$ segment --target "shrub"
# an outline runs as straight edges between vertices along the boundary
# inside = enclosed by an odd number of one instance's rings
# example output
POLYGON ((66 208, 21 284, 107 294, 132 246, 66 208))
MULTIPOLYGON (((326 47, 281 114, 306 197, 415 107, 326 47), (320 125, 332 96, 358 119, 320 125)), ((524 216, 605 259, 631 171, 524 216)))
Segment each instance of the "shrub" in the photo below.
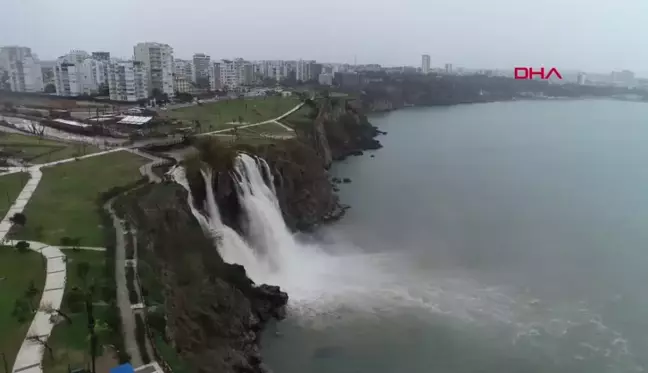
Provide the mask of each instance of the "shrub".
POLYGON ((135 314, 136 319, 135 336, 143 363, 146 364, 150 363, 151 359, 146 348, 146 331, 143 318, 141 314, 135 314))

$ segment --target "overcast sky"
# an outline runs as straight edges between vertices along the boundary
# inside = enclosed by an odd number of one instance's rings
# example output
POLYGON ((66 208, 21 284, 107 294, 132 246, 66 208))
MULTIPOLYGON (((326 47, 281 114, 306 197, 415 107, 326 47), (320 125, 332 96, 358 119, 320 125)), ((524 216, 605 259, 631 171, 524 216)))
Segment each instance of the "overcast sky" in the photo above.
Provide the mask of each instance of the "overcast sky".
POLYGON ((54 59, 72 49, 91 51, 105 50, 117 57, 131 57, 135 42, 156 41, 170 44, 174 48, 176 58, 189 58, 194 52, 204 52, 217 59, 239 57, 250 59, 314 59, 325 62, 337 62, 378 63, 385 65, 420 65, 421 54, 429 54, 434 67, 449 63, 466 67, 507 68, 514 66, 543 66, 599 72, 625 68, 648 74, 648 0, 285 0, 0 0, 3 15, 0 22, 0 45, 22 45, 30 47, 43 59, 54 59))

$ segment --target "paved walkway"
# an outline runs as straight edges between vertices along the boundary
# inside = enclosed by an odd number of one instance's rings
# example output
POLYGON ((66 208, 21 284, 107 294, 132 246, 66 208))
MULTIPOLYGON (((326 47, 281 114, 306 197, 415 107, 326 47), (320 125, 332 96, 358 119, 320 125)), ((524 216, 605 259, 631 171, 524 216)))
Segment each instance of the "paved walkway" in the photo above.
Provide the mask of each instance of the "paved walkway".
POLYGON ((117 304, 119 308, 126 351, 131 357, 130 363, 135 367, 142 365, 143 363, 139 349, 135 337, 135 316, 131 308, 128 289, 126 279, 126 272, 125 237, 122 223, 115 213, 112 207, 112 203, 116 197, 114 197, 105 204, 104 208, 111 216, 116 233, 115 258, 115 277, 117 289, 117 304))
MULTIPOLYGON (((40 304, 41 308, 46 305, 56 309, 60 308, 65 290, 66 274, 65 255, 60 249, 72 249, 72 247, 60 247, 32 241, 28 241, 31 249, 40 253, 47 259, 45 286, 40 304)), ((41 344, 27 338, 33 336, 38 336, 41 341, 46 341, 49 337, 54 326, 50 321, 50 315, 40 309, 36 313, 16 358, 12 372, 31 373, 43 373, 41 364, 45 347, 41 344)), ((22 212, 34 193, 42 177, 41 168, 53 166, 78 160, 102 155, 127 149, 123 148, 116 148, 75 158, 71 158, 25 168, 11 168, 6 172, 0 174, 0 176, 18 172, 29 172, 30 178, 0 223, 0 242, 5 242, 9 245, 15 245, 18 241, 13 240, 4 241, 12 225, 10 219, 14 214, 22 212)), ((77 247, 83 250, 104 251, 106 248, 90 247, 77 247)), ((133 334, 131 342, 135 344, 133 322, 133 328, 129 331, 133 334)), ((141 358, 139 363, 134 362, 134 366, 142 365, 141 358)), ((136 152, 135 153, 144 157, 144 153, 136 152)), ((128 293, 125 297, 128 301, 128 293)), ((122 273, 124 267, 122 262, 122 273)))
MULTIPOLYGON (((263 121, 256 123, 239 126, 235 128, 241 129, 258 126, 264 124, 270 123, 274 123, 278 124, 288 130, 294 133, 293 129, 279 122, 282 119, 293 113, 301 108, 305 104, 302 102, 290 110, 278 117, 273 119, 263 121)), ((225 132, 232 131, 233 128, 224 129, 198 134, 197 136, 211 135, 225 132)))
MULTIPOLYGON (((74 248, 62 246, 51 246, 45 243, 33 241, 27 241, 30 245, 30 249, 39 253, 46 258, 46 275, 45 284, 40 302, 39 309, 36 313, 15 360, 12 372, 35 373, 42 373, 41 363, 44 352, 43 344, 26 339, 31 336, 38 336, 41 341, 47 341, 55 324, 50 321, 51 314, 41 310, 46 306, 55 309, 60 309, 63 298, 66 282, 66 266, 65 255, 62 250, 74 248)), ((77 247, 82 250, 105 251, 105 248, 91 247, 77 247)), ((20 240, 9 240, 4 242, 10 246, 15 246, 20 240)))
POLYGON ((118 151, 125 150, 122 148, 118 148, 91 154, 76 158, 71 158, 33 166, 26 168, 14 168, 11 170, 0 175, 3 176, 8 174, 27 171, 30 175, 30 179, 24 187, 19 195, 10 208, 5 216, 0 222, 0 242, 4 239, 10 230, 11 226, 10 218, 17 213, 22 213, 25 207, 31 198, 37 187, 42 177, 41 168, 71 162, 79 159, 83 159, 102 155, 118 151))
POLYGON ((162 182, 162 179, 153 171, 153 167, 156 167, 170 162, 168 160, 154 156, 148 153, 132 148, 126 148, 127 151, 145 158, 149 158, 152 162, 142 165, 139 170, 142 176, 147 176, 151 182, 158 183, 162 182))
MULTIPOLYGON (((42 373, 42 369, 41 362, 43 357, 44 349, 43 345, 27 338, 31 336, 38 336, 41 341, 47 341, 55 324, 49 321, 51 315, 40 309, 46 306, 50 306, 54 309, 59 309, 63 299, 66 281, 66 269, 65 256, 58 247, 36 242, 30 242, 30 249, 40 253, 47 259, 45 285, 41 297, 39 309, 36 313, 25 338, 16 357, 13 367, 12 372, 35 373, 42 373)), ((8 244, 14 245, 19 241, 9 241, 8 244)))

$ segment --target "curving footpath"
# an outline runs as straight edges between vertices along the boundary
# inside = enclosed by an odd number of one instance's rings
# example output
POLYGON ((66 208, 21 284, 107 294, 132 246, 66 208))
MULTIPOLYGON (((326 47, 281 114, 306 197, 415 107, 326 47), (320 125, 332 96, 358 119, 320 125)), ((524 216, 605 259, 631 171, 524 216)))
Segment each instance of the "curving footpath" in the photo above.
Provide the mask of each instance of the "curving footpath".
MULTIPOLYGON (((66 264, 65 255, 60 249, 73 247, 51 246, 41 242, 27 241, 30 245, 30 249, 43 255, 46 259, 46 275, 45 284, 40 302, 39 309, 36 313, 14 362, 12 372, 41 373, 42 369, 41 363, 44 351, 44 345, 26 337, 36 337, 45 343, 48 339, 55 324, 50 321, 51 314, 42 310, 47 306, 58 309, 63 299, 66 281, 66 264)), ((77 247, 82 250, 105 251, 105 248, 93 247, 77 247)), ((17 244, 19 240, 8 240, 7 244, 13 246, 17 244)))
MULTIPOLYGON (((279 122, 282 118, 283 119, 301 108, 305 103, 301 101, 301 103, 295 106, 295 107, 283 114, 278 117, 271 119, 251 124, 242 125, 235 128, 241 129, 258 126, 265 124, 271 123, 275 123, 283 127, 289 131, 293 132, 295 130, 279 122)), ((229 128, 223 129, 210 132, 203 133, 196 135, 199 136, 211 135, 231 131, 233 128, 229 128)))
MULTIPOLYGON (((65 256, 59 248, 38 242, 30 242, 30 249, 43 255, 46 259, 46 277, 45 284, 40 302, 39 310, 36 313, 25 338, 16 357, 13 367, 12 372, 15 373, 21 372, 26 373, 42 373, 42 368, 41 363, 45 347, 42 344, 27 338, 35 336, 42 341, 46 341, 49 337, 54 326, 50 319, 50 314, 40 309, 46 306, 50 306, 55 309, 59 308, 62 302, 66 283, 66 267, 65 256)), ((9 241, 10 245, 15 245, 19 241, 9 241)))
MULTIPOLYGON (((65 256, 60 249, 60 246, 52 246, 40 242, 29 241, 31 250, 41 253, 46 259, 46 278, 39 309, 46 305, 50 306, 54 309, 59 309, 62 303, 66 280, 66 273, 65 256)), ((14 373, 22 372, 27 373, 42 373, 42 363, 44 348, 42 344, 27 337, 37 337, 42 341, 46 341, 49 337, 54 326, 50 321, 50 315, 44 311, 38 310, 35 315, 27 334, 16 357, 12 371, 14 373)), ((20 172, 28 171, 31 177, 0 223, 0 242, 5 242, 10 245, 15 245, 18 241, 10 240, 4 241, 12 225, 10 220, 13 215, 22 212, 34 193, 42 177, 41 168, 71 162, 78 160, 102 155, 128 149, 122 148, 116 148, 75 158, 71 158, 25 168, 10 168, 8 172, 0 173, 0 176, 20 172)), ((99 251, 105 250, 105 248, 89 247, 79 247, 79 249, 99 251)))

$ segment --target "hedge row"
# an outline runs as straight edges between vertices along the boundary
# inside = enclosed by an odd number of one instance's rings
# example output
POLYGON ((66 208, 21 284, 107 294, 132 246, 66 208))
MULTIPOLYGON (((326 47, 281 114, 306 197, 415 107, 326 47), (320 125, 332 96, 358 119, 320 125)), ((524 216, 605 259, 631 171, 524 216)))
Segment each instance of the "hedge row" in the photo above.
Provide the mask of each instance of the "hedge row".
POLYGON ((133 267, 127 265, 126 270, 126 278, 129 295, 129 299, 131 304, 136 304, 140 303, 139 297, 136 291, 136 287, 135 272, 133 267))
POLYGON ((141 357, 144 364, 147 364, 151 362, 151 360, 146 347, 146 337, 147 339, 146 333, 145 326, 143 318, 140 314, 136 314, 135 317, 136 324, 135 331, 136 342, 137 342, 141 357))

